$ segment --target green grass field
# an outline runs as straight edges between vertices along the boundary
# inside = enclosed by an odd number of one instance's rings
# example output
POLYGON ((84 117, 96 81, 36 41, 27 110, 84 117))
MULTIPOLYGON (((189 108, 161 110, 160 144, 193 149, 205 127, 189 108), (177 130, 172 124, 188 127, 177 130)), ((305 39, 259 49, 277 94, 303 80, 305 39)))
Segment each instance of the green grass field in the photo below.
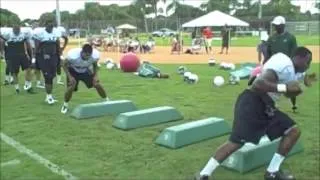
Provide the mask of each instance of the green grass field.
MULTIPOLYGON (((186 65, 191 71, 198 74, 200 79, 198 84, 190 85, 183 82, 181 77, 176 72, 178 65, 159 65, 163 72, 167 72, 171 75, 170 79, 163 80, 157 79, 144 79, 131 74, 125 74, 118 71, 109 71, 101 69, 99 78, 108 91, 111 98, 115 100, 126 99, 131 100, 141 109, 167 105, 177 108, 184 116, 185 120, 127 131, 123 131, 116 129, 111 126, 114 117, 104 117, 86 120, 76 120, 60 113, 60 108, 63 101, 64 86, 55 85, 54 95, 60 101, 51 107, 44 102, 45 94, 43 90, 37 90, 37 94, 31 95, 23 92, 16 96, 13 86, 1 86, 1 131, 77 177, 84 180, 89 179, 151 179, 155 180, 162 179, 186 179, 202 168, 218 146, 228 139, 228 135, 204 141, 175 150, 171 150, 154 144, 154 140, 165 127, 214 116, 224 118, 231 125, 233 117, 233 106, 238 95, 246 86, 247 81, 243 80, 239 86, 228 85, 218 88, 212 87, 212 77, 216 75, 224 75, 226 78, 228 73, 206 65, 186 65)), ((295 114, 291 113, 291 105, 287 99, 281 99, 280 104, 281 109, 294 118, 302 130, 302 142, 305 148, 303 152, 287 159, 283 164, 283 168, 288 169, 296 175, 297 179, 319 179, 319 152, 319 82, 307 90, 298 98, 299 113, 295 114)), ((1 179, 5 180, 28 179, 63 179, 32 159, 1 141, 1 163, 16 159, 21 161, 19 165, 1 167, 1 179)), ((216 179, 238 179, 253 180, 262 179, 265 170, 263 167, 243 175, 220 167, 215 173, 216 179)), ((88 103, 101 101, 94 89, 88 90, 82 83, 78 92, 74 94, 71 104, 71 108, 81 103, 88 103)), ((319 77, 319 64, 313 64, 311 70, 316 72, 319 77)), ((2 67, 0 72, 4 74, 2 67)))
MULTIPOLYGON (((260 38, 258 37, 236 37, 231 40, 231 46, 248 47, 256 47, 260 42, 260 38)), ((307 45, 319 45, 320 40, 318 35, 317 36, 297 35, 296 37, 298 45, 306 46, 307 45)), ((171 45, 171 42, 170 38, 154 37, 157 46, 167 46, 171 45)), ((190 35, 185 35, 183 36, 184 44, 187 45, 191 45, 191 40, 190 35)), ((221 40, 213 40, 212 43, 213 46, 221 46, 221 40)), ((145 35, 138 35, 139 39, 143 41, 147 39, 149 37, 145 35)), ((70 44, 77 45, 78 45, 78 40, 72 40, 71 39, 70 44)), ((85 41, 85 39, 81 39, 81 41, 85 41)), ((135 37, 135 34, 131 36, 135 37)))

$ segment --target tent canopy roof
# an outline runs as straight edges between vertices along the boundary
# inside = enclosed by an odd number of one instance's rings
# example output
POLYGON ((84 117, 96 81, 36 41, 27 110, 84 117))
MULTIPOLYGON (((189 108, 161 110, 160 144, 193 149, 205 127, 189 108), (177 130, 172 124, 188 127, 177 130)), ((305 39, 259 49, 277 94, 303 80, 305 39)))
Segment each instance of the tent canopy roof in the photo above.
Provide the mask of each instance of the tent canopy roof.
POLYGON ((182 27, 193 27, 220 26, 228 25, 229 26, 248 26, 250 25, 246 22, 227 14, 221 12, 216 10, 217 11, 213 11, 205 15, 199 17, 188 22, 183 24, 182 27))

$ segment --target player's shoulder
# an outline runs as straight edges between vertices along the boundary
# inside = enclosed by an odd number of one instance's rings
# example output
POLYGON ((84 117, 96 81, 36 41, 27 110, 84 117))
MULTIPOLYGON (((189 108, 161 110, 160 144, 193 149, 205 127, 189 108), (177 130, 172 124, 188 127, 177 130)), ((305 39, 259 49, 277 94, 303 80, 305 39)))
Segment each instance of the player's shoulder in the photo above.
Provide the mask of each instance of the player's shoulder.
POLYGON ((67 34, 67 32, 66 28, 62 26, 58 26, 57 29, 61 34, 63 36, 67 34))
POLYGON ((45 30, 45 28, 41 27, 36 27, 38 28, 34 28, 32 31, 33 35, 37 35, 42 34, 45 30))
POLYGON ((54 33, 59 36, 61 37, 62 36, 66 36, 66 29, 64 27, 60 26, 54 28, 54 33))
POLYGON ((25 35, 27 36, 31 36, 33 33, 33 31, 31 27, 21 27, 21 32, 25 35))
POLYGON ((70 50, 69 50, 67 55, 67 59, 70 60, 76 59, 80 57, 81 55, 80 56, 81 52, 81 48, 74 48, 70 50))
POLYGON ((0 35, 5 36, 11 33, 12 32, 12 28, 6 27, 0 27, 0 35))
POLYGON ((291 69, 293 68, 293 64, 291 59, 285 54, 280 52, 275 54, 264 64, 263 69, 271 69, 275 70, 279 72, 286 70, 291 69))
POLYGON ((285 35, 286 37, 294 39, 292 38, 295 38, 295 36, 289 32, 287 31, 286 30, 285 35))
POLYGON ((92 54, 92 58, 95 59, 99 59, 100 57, 100 53, 97 49, 93 48, 92 54))

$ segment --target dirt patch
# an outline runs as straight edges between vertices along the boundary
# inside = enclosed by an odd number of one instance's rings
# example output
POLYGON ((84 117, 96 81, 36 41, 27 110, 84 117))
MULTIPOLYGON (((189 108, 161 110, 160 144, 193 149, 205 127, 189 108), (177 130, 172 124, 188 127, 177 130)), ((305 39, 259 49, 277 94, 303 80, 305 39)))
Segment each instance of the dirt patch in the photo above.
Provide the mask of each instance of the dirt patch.
MULTIPOLYGON (((170 47, 156 47, 152 53, 148 54, 142 54, 138 53, 142 60, 146 60, 153 63, 174 64, 188 64, 207 63, 209 58, 212 57, 216 60, 220 61, 236 63, 251 62, 257 62, 257 52, 255 47, 231 47, 229 54, 219 54, 220 50, 220 47, 213 47, 213 55, 207 55, 204 49, 200 54, 196 55, 183 54, 177 55, 179 54, 170 54, 170 47)), ((118 62, 122 55, 121 53, 111 52, 101 52, 101 60, 108 58, 114 59, 114 61, 118 62)), ((319 54, 319 50, 320 46, 306 46, 311 50, 313 54, 313 62, 320 62, 319 54)), ((67 50, 71 48, 78 47, 76 46, 67 46, 67 50)))

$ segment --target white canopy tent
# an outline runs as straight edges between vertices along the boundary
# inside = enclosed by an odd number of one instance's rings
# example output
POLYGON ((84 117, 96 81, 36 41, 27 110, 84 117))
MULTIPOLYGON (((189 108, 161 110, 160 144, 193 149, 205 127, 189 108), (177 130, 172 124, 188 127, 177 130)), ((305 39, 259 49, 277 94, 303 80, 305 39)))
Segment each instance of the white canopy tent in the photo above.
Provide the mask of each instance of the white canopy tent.
POLYGON ((134 26, 129 24, 123 24, 121 25, 116 27, 116 29, 126 29, 133 30, 138 29, 134 26))
POLYGON ((213 11, 205 15, 199 17, 188 22, 183 24, 182 27, 186 28, 187 27, 203 27, 210 26, 208 27, 215 26, 223 26, 227 24, 229 26, 248 26, 250 25, 246 22, 236 18, 232 16, 221 12, 216 10, 217 11, 213 11))

